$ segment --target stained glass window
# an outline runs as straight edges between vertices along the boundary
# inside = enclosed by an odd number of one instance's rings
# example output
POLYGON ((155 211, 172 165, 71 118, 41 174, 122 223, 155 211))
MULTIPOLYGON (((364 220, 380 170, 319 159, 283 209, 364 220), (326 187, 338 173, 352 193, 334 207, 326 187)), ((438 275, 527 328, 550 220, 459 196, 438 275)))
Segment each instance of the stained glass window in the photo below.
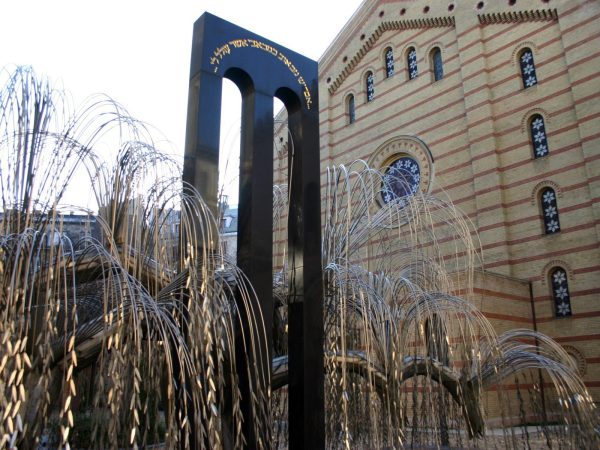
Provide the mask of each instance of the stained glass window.
POLYGON ((525 48, 520 55, 519 61, 524 88, 528 88, 537 84, 537 80, 535 66, 534 62, 533 53, 530 48, 525 48))
POLYGON ((386 170, 382 182, 382 199, 386 204, 396 199, 400 199, 399 202, 402 206, 406 203, 406 197, 413 195, 419 190, 421 177, 420 168, 417 162, 411 156, 402 156, 392 162, 386 170))
POLYGON ((543 217, 545 234, 553 234, 560 231, 559 213, 557 203, 556 194, 554 190, 548 187, 543 189, 541 193, 541 206, 543 217))
POLYGON ((393 76, 394 74, 394 60, 393 51, 391 47, 386 48, 385 57, 385 67, 386 77, 389 78, 393 76))
POLYGON ((351 124, 355 122, 355 104, 354 95, 350 94, 349 94, 347 98, 347 105, 348 123, 351 124))
POLYGON ((433 68, 434 82, 442 79, 444 75, 443 72, 442 56, 440 48, 437 47, 432 50, 431 59, 433 68))
POLYGON ((560 267, 555 267, 550 273, 550 279, 552 287, 552 292, 554 303, 556 317, 567 317, 572 315, 570 297, 566 270, 560 267))
POLYGON ((546 133, 544 120, 542 116, 538 114, 536 114, 531 117, 530 122, 530 131, 531 139, 533 147, 534 158, 539 158, 545 156, 549 153, 548 142, 546 133))
POLYGON ((407 65, 408 75, 409 79, 415 79, 418 75, 417 58, 417 54, 415 48, 411 47, 408 51, 407 56, 407 65))
POLYGON ((366 82, 367 100, 369 102, 373 100, 375 95, 374 84, 374 77, 373 72, 369 71, 367 74, 366 78, 366 82))

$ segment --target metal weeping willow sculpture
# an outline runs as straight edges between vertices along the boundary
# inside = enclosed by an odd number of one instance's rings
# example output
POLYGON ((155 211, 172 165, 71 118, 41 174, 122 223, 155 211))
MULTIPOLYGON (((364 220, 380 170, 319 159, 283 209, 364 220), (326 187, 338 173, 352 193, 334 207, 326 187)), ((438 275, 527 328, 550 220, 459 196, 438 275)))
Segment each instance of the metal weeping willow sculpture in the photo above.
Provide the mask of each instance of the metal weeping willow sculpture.
MULTIPOLYGON (((191 185, 180 189, 181 172, 173 160, 156 150, 144 126, 130 117, 120 105, 100 97, 71 116, 62 94, 25 67, 11 73, 3 72, 4 86, 0 94, 1 163, 0 278, 1 287, 0 358, 1 446, 8 448, 33 448, 43 440, 64 448, 73 442, 94 448, 142 447, 166 439, 169 448, 239 448, 243 446, 241 396, 238 386, 242 372, 236 365, 234 340, 241 316, 247 319, 244 326, 257 336, 265 335, 253 288, 239 270, 208 249, 218 238, 210 211, 191 185), (69 188, 79 189, 91 185, 101 235, 74 241, 67 238, 60 202, 69 188), (113 164, 102 160, 96 150, 114 145, 117 150, 113 164), (181 240, 172 230, 173 213, 179 214, 181 240)), ((267 374, 252 360, 244 368, 254 394, 248 405, 257 427, 269 423, 267 374)), ((250 341, 241 344, 252 358, 260 358, 261 343, 250 341)))
MULTIPOLYGON (((251 448, 337 448, 356 449, 422 447, 535 448, 595 448, 600 445, 594 404, 565 351, 551 339, 530 330, 515 330, 497 336, 488 320, 467 298, 478 256, 470 225, 451 203, 423 193, 380 204, 383 175, 362 162, 328 168, 322 197, 305 204, 323 223, 318 266, 319 317, 298 313, 301 266, 294 245, 288 246, 289 223, 304 218, 290 191, 302 184, 302 140, 297 139, 300 123, 289 120, 290 137, 281 170, 293 180, 274 188, 260 179, 258 147, 268 140, 270 173, 279 169, 273 166, 272 117, 264 129, 245 128, 243 139, 252 151, 242 155, 242 187, 252 183, 252 194, 274 199, 257 217, 253 200, 246 204, 240 236, 248 241, 238 250, 240 268, 220 251, 215 197, 209 193, 206 204, 199 194, 203 164, 189 165, 192 147, 199 137, 189 134, 182 190, 179 164, 155 148, 147 129, 116 102, 98 97, 72 114, 62 94, 26 67, 3 73, 0 103, 0 443, 4 448, 35 448, 45 442, 54 447, 137 448, 159 443, 168 448, 226 449, 251 448), (74 239, 67 238, 64 203, 70 191, 91 185, 94 211, 78 210, 96 218, 100 232, 74 239), (298 374, 298 329, 317 323, 322 365, 298 374), (296 435, 312 410, 298 408, 296 383, 324 400, 323 412, 314 415, 324 432, 301 438, 296 435), (268 262, 268 286, 254 287, 254 257, 256 236, 268 240, 274 262, 268 262), (105 161, 100 153, 114 147, 114 161, 105 161)), ((229 71, 247 97, 243 111, 252 113, 262 105, 272 115, 272 105, 239 67, 229 71)), ((277 92, 292 112, 307 107, 304 87, 290 70, 300 90, 299 104, 286 88, 277 92)), ((239 38, 263 45, 254 50, 269 60, 283 49, 247 33, 239 38)), ((200 102, 190 118, 201 128, 218 125, 200 102)), ((216 148, 203 145, 203 158, 214 161, 216 148)))
MULTIPOLYGON (((379 201, 385 175, 359 160, 351 165, 327 168, 326 200, 323 246, 325 304, 326 412, 327 448, 389 448, 441 446, 462 448, 475 438, 477 448, 585 447, 599 443, 594 405, 565 350, 550 338, 528 329, 512 330, 498 336, 487 318, 468 300, 455 294, 468 295, 477 258, 469 224, 450 202, 425 194, 418 194, 383 204, 379 201), (543 400, 541 381, 552 387, 543 400), (517 397, 507 385, 517 384, 517 397), (525 422, 538 427, 514 427, 525 422)), ((273 389, 286 385, 286 349, 274 358, 273 389)), ((283 262, 276 279, 283 289, 288 271, 283 262)), ((274 417, 285 417, 285 408, 279 403, 273 409, 274 417)), ((281 295, 282 318, 285 322, 285 295, 281 295)), ((275 192, 285 198, 285 187, 280 187, 275 192)))

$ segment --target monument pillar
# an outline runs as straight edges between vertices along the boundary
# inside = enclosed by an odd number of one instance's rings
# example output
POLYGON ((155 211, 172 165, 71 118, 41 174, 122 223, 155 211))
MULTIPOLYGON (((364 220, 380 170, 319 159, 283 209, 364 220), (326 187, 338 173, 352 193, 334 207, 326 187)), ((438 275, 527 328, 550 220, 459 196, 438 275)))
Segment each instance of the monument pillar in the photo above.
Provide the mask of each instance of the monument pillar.
POLYGON ((311 154, 309 149, 318 148, 319 143, 318 122, 318 111, 316 107, 308 115, 293 110, 288 113, 288 128, 294 143, 294 153, 288 156, 290 199, 288 223, 288 248, 290 276, 290 292, 288 301, 289 407, 290 429, 289 433, 290 449, 303 449, 324 448, 324 406, 323 318, 320 207, 320 161, 311 154))
MULTIPOLYGON (((289 378, 289 448, 319 450, 325 447, 324 426, 323 300, 322 291, 319 128, 318 115, 318 74, 316 62, 206 12, 194 24, 190 78, 190 87, 183 180, 196 188, 215 214, 217 209, 218 167, 222 78, 231 79, 240 89, 242 96, 242 120, 238 241, 237 255, 238 263, 255 289, 263 319, 266 336, 251 336, 267 346, 255 348, 258 354, 246 356, 242 340, 251 337, 247 317, 240 313, 241 331, 236 350, 238 374, 246 372, 244 364, 259 363, 261 373, 269 374, 272 360, 273 304, 272 279, 273 273, 273 97, 282 100, 288 112, 288 127, 294 143, 294 152, 290 156, 290 209, 288 225, 289 273, 288 318, 289 378)), ((247 448, 253 449, 270 442, 270 429, 256 430, 251 409, 247 404, 242 407, 247 448)), ((239 376, 243 402, 249 402, 252 397, 249 380, 239 376)))

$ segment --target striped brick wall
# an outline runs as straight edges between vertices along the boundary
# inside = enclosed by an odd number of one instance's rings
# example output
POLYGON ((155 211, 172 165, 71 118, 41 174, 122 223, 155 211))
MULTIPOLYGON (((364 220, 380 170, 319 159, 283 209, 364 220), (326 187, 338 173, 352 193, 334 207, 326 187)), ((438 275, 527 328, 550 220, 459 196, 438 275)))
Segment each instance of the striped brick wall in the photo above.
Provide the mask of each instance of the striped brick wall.
POLYGON ((586 363, 584 379, 600 401, 600 183, 600 4, 595 0, 518 0, 512 7, 507 0, 468 1, 432 0, 365 1, 320 60, 320 125, 322 180, 324 185, 327 164, 346 164, 356 159, 373 160, 373 155, 386 141, 404 135, 416 136, 426 143, 434 156, 434 194, 446 195, 474 222, 482 247, 484 265, 476 278, 473 299, 500 332, 517 327, 533 327, 532 300, 534 304, 537 328, 582 353, 586 363), (573 316, 556 319, 548 272, 558 265, 567 271, 573 316), (556 190, 562 231, 546 236, 538 192, 547 185, 556 190), (533 114, 541 114, 545 122, 550 155, 534 160, 528 121, 533 114), (517 53, 526 47, 533 49, 538 85, 523 89, 517 53), (429 51, 437 45, 442 51, 444 78, 434 83, 429 51), (408 81, 406 63, 406 49, 416 47, 419 76, 408 81), (393 47, 395 76, 386 79, 384 50, 393 47), (375 99, 367 103, 365 77, 370 70, 375 75, 375 99), (346 98, 350 94, 355 95, 356 121, 348 125, 346 98))

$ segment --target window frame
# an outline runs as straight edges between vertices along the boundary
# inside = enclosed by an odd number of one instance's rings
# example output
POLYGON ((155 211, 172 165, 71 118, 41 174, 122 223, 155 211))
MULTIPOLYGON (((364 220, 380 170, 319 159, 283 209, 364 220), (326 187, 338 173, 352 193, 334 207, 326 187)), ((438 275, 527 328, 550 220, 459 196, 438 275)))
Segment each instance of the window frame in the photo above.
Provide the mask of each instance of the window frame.
POLYGON ((550 152, 548 140, 548 135, 546 129, 546 122, 542 114, 536 113, 530 116, 528 120, 528 128, 532 151, 534 160, 548 156, 549 156, 550 152))
POLYGON ((436 46, 430 50, 430 65, 432 73, 432 82, 436 82, 442 80, 444 77, 443 62, 442 51, 439 46, 436 46), (435 58, 437 54, 438 58, 435 58), (439 75, 438 72, 438 67, 439 69, 439 75))
POLYGON ((410 46, 406 51, 406 57, 405 57, 407 73, 407 78, 409 81, 417 78, 419 74, 418 71, 418 55, 415 46, 410 46), (412 62, 414 62, 414 73, 411 69, 412 62), (414 61, 413 61, 410 60, 413 58, 413 52, 414 54, 414 61))
POLYGON ((525 47, 518 52, 518 62, 522 85, 524 90, 531 88, 539 84, 539 79, 537 75, 537 71, 535 65, 535 59, 533 51, 530 47, 525 47), (530 54, 530 58, 526 56, 527 53, 530 54), (529 64, 529 59, 531 59, 531 64, 529 64))
POLYGON ((388 79, 393 77, 395 73, 394 68, 394 61, 393 48, 389 45, 384 51, 384 69, 386 76, 388 79))
POLYGON ((365 75, 364 79, 366 94, 366 103, 372 102, 375 98, 375 76, 373 70, 368 70, 365 75))
POLYGON ((418 160, 413 154, 405 152, 396 153, 386 160, 382 170, 382 178, 380 192, 381 199, 384 205, 397 200, 401 207, 406 205, 411 197, 421 192, 422 186, 422 168, 418 160), (398 195, 398 193, 393 191, 394 185, 405 191, 403 195, 398 195), (392 180, 392 186, 388 180, 391 176, 392 180), (396 163, 399 163, 399 167, 395 168, 396 163), (397 175, 390 174, 393 170, 397 175))
POLYGON ((562 229, 560 223, 560 215, 558 206, 556 190, 550 186, 546 186, 539 190, 539 203, 542 216, 542 219, 544 235, 551 235, 559 233, 562 229))
POLYGON ((346 111, 347 123, 348 125, 352 124, 356 122, 356 104, 355 97, 353 93, 349 93, 346 97, 345 103, 346 107, 346 111))
POLYGON ((573 315, 572 309, 572 305, 569 287, 568 272, 564 267, 558 266, 553 266, 548 273, 549 283, 548 283, 551 289, 551 296, 553 303, 553 310, 555 318, 566 318, 573 315))

